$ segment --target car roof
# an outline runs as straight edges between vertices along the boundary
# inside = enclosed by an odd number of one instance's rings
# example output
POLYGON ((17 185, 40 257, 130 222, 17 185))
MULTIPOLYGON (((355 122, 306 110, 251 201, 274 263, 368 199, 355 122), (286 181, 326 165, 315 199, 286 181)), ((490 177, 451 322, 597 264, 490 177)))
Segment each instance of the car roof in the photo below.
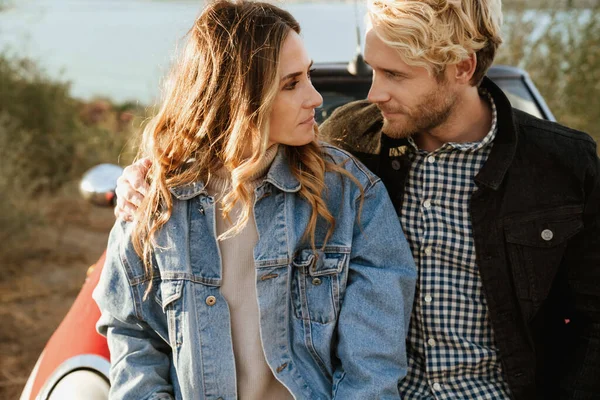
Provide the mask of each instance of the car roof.
MULTIPOLYGON (((349 62, 317 62, 313 65, 315 66, 314 76, 343 76, 359 78, 359 77, 349 72, 349 62)), ((520 68, 511 66, 501 65, 492 65, 486 74, 493 79, 520 79, 528 77, 527 72, 520 68)), ((371 79, 370 67, 366 66, 368 69, 368 73, 363 75, 366 78, 371 79)))

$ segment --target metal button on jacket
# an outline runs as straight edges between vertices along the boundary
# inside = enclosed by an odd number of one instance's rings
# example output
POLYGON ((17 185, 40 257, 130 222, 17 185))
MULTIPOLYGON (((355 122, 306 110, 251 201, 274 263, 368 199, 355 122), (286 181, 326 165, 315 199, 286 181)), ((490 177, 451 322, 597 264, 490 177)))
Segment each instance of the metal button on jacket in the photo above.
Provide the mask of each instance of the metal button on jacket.
POLYGON ((401 168, 401 164, 400 161, 396 160, 393 160, 391 164, 392 168, 395 170, 399 170, 401 168))
POLYGON ((546 229, 542 231, 541 236, 543 240, 548 241, 552 240, 553 236, 554 236, 553 232, 549 229, 546 229))
POLYGON ((211 295, 206 298, 206 303, 208 306, 212 306, 216 304, 216 297, 211 295))

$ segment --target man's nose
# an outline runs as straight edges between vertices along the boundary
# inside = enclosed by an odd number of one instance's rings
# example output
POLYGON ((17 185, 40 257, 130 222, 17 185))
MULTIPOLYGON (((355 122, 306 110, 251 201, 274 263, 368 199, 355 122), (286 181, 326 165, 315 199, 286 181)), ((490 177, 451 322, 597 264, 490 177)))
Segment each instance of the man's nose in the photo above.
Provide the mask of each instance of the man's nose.
POLYGON ((385 87, 375 75, 372 81, 371 87, 368 93, 367 98, 371 103, 384 103, 390 100, 390 96, 389 93, 385 87))

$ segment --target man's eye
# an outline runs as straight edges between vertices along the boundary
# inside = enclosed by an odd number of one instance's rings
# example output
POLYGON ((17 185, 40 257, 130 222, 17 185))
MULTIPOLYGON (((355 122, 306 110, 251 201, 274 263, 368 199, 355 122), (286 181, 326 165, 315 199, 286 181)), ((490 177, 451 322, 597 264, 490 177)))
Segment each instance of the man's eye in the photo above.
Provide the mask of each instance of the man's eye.
POLYGON ((311 74, 315 72, 314 71, 317 69, 313 68, 309 70, 307 74, 308 79, 310 80, 311 78, 311 74))

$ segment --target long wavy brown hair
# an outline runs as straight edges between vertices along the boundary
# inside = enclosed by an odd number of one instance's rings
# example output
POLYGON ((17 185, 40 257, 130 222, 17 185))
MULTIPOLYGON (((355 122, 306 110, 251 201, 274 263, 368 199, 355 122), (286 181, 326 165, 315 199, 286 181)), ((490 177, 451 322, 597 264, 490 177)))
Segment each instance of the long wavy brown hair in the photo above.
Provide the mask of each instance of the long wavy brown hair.
MULTIPOLYGON (((270 114, 273 102, 279 90, 278 64, 281 47, 290 31, 300 32, 300 26, 291 14, 271 4, 260 2, 219 0, 209 4, 195 21, 188 35, 188 40, 166 83, 162 106, 144 129, 139 155, 151 158, 152 164, 147 177, 150 189, 137 212, 132 238, 135 249, 144 262, 146 274, 152 278, 151 258, 156 244, 154 235, 170 219, 173 203, 169 188, 207 179, 213 173, 224 166, 231 172, 231 189, 221 201, 223 215, 226 219, 236 203, 240 202, 242 211, 232 228, 218 238, 222 239, 240 232, 251 216, 253 195, 246 184, 257 170, 268 146, 270 114)), ((306 146, 285 147, 292 171, 301 184, 300 195, 312 206, 312 212, 305 233, 314 249, 317 218, 322 217, 330 226, 323 246, 330 237, 335 226, 335 220, 322 197, 325 190, 324 177, 326 171, 336 171, 349 177, 364 192, 358 181, 343 168, 326 159, 316 138, 306 146)))

